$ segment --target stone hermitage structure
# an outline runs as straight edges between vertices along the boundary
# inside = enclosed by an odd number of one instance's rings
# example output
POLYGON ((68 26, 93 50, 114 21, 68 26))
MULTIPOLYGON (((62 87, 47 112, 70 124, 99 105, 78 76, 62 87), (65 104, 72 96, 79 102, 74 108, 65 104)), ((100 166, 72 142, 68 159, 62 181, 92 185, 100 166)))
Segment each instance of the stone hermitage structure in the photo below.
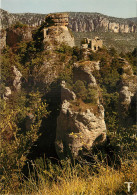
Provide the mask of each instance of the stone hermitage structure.
POLYGON ((86 49, 90 48, 94 51, 96 51, 100 48, 102 48, 103 44, 103 42, 100 38, 96 37, 94 39, 84 38, 82 45, 83 46, 81 47, 86 49))

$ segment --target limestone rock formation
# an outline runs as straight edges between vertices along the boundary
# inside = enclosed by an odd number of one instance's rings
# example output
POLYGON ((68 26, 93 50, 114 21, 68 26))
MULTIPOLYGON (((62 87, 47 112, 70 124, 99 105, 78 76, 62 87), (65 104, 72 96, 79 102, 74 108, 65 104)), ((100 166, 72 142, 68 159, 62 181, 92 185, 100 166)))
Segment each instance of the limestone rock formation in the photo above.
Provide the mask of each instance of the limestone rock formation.
POLYGON ((5 87, 5 91, 3 97, 6 101, 12 93, 10 87, 5 87))
POLYGON ((57 120, 56 139, 56 149, 58 156, 62 159, 67 156, 76 157, 78 156, 80 151, 84 148, 90 149, 94 144, 98 144, 102 142, 106 139, 106 127, 104 119, 104 109, 102 105, 98 105, 98 114, 94 114, 92 109, 88 109, 83 112, 77 112, 72 110, 71 107, 70 103, 66 100, 65 100, 62 105, 61 111, 59 116, 57 120))
POLYGON ((74 42, 74 38, 72 34, 72 32, 71 34, 67 26, 68 24, 68 15, 63 13, 61 15, 61 13, 59 14, 49 14, 46 18, 46 27, 44 29, 44 42, 52 42, 50 43, 54 42, 63 43, 67 44, 72 47, 76 44, 74 42))
POLYGON ((6 42, 7 45, 12 47, 13 46, 14 46, 18 43, 22 41, 28 41, 32 40, 32 30, 33 32, 34 28, 25 27, 27 28, 19 28, 15 29, 11 28, 7 29, 6 42))
POLYGON ((43 21, 44 23, 45 18, 45 14, 25 13, 16 14, 10 13, 2 9, 0 9, 1 20, 1 24, 2 28, 7 28, 19 21, 24 24, 26 24, 31 27, 36 27, 42 24, 43 21))
MULTIPOLYGON (((127 19, 110 17, 102 14, 96 13, 90 13, 70 12, 69 15, 69 26, 73 31, 78 32, 89 32, 101 30, 106 31, 104 32, 111 31, 116 33, 121 32, 119 33, 124 33, 137 32, 137 22, 135 22, 134 18, 127 19)), ((2 28, 6 28, 15 23, 18 21, 23 22, 21 23, 26 24, 33 27, 40 26, 45 19, 46 14, 38 14, 28 13, 16 14, 12 14, 4 10, 0 9, 2 28)), ((59 21, 56 17, 53 19, 57 19, 57 23, 59 23, 59 21)))
POLYGON ((34 123, 35 119, 34 115, 32 113, 28 113, 26 117, 25 124, 26 130, 30 131, 29 130, 31 129, 31 125, 34 123))
POLYGON ((2 48, 6 47, 6 31, 1 29, 0 30, 0 49, 4 49, 2 48))
POLYGON ((55 26, 68 26, 68 21, 69 23, 68 18, 68 14, 66 13, 57 13, 55 14, 50 14, 46 16, 46 22, 48 26, 54 25, 55 26))
MULTIPOLYGON (((119 112, 120 118, 124 123, 126 113, 127 113, 130 108, 130 107, 132 103, 132 99, 133 99, 135 98, 132 98, 136 96, 137 88, 137 76, 133 74, 132 68, 130 64, 125 60, 123 59, 124 64, 123 67, 123 72, 122 79, 120 84, 119 95, 119 112)), ((130 118, 129 119, 130 121, 130 118)))
POLYGON ((102 142, 106 140, 106 127, 104 119, 104 108, 101 104, 99 98, 99 88, 93 75, 92 74, 93 69, 99 69, 98 62, 92 62, 92 66, 89 62, 85 62, 85 66, 81 66, 79 63, 74 65, 74 77, 75 81, 78 80, 87 81, 89 85, 96 89, 96 94, 98 98, 97 102, 93 105, 87 104, 77 99, 77 97, 74 92, 67 88, 64 81, 61 86, 62 88, 61 93, 62 101, 62 105, 59 117, 57 118, 56 141, 55 145, 56 149, 57 155, 62 159, 68 156, 72 158, 77 158, 85 147, 88 150, 93 146, 102 142))
POLYGON ((65 82, 66 81, 62 81, 61 88, 61 101, 63 102, 65 100, 69 100, 67 101, 71 100, 75 100, 76 98, 76 96, 74 92, 67 88, 66 89, 65 82))
POLYGON ((98 31, 100 30, 105 32, 110 31, 116 33, 133 33, 137 32, 137 24, 131 21, 132 20, 118 18, 110 17, 97 13, 70 13, 69 16, 69 26, 73 31, 78 32, 87 32, 98 31))
POLYGON ((76 80, 80 80, 85 81, 89 84, 96 87, 97 85, 96 80, 92 73, 94 70, 98 70, 100 69, 99 64, 99 60, 98 62, 92 61, 85 61, 83 62, 79 62, 74 64, 73 70, 74 78, 74 83, 76 80))
POLYGON ((20 71, 14 66, 13 69, 13 73, 15 76, 13 83, 13 85, 15 89, 15 90, 19 91, 21 88, 21 81, 22 75, 20 71))

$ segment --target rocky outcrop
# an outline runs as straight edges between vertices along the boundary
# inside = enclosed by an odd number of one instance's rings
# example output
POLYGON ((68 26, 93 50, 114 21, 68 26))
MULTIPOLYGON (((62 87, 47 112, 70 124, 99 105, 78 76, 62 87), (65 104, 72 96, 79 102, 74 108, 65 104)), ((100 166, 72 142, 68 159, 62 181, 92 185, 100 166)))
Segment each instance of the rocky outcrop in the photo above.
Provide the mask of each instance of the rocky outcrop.
POLYGON ((13 86, 17 92, 18 91, 21 89, 21 81, 22 75, 20 71, 14 66, 13 69, 13 73, 15 76, 13 83, 13 86))
POLYGON ((92 86, 96 87, 97 85, 96 80, 92 73, 93 71, 98 70, 100 69, 99 64, 99 60, 98 62, 92 61, 86 61, 82 62, 79 62, 74 64, 73 71, 73 76, 74 74, 73 78, 75 83, 78 79, 79 80, 85 81, 92 86))
POLYGON ((68 26, 68 22, 69 22, 68 18, 68 14, 64 13, 58 13, 54 14, 48 14, 46 17, 46 22, 47 26, 53 26, 51 25, 58 26, 68 26))
POLYGON ((69 15, 61 13, 63 14, 49 14, 46 18, 46 22, 45 26, 46 26, 44 29, 44 42, 49 42, 53 43, 57 42, 60 43, 64 43, 72 47, 75 45, 74 38, 72 34, 69 30, 67 26, 68 24, 68 16, 69 15))
POLYGON ((35 120, 35 116, 31 113, 28 113, 26 117, 25 124, 26 129, 28 132, 31 128, 31 127, 35 120))
POLYGON ((2 48, 6 47, 6 31, 1 29, 0 30, 0 49, 4 49, 2 48))
MULTIPOLYGON (((130 64, 125 60, 123 58, 123 64, 124 62, 123 69, 123 73, 120 85, 119 96, 119 114, 121 122, 125 123, 125 124, 130 123, 131 119, 129 115, 127 120, 126 115, 131 107, 132 103, 132 101, 134 101, 137 91, 137 76, 133 74, 132 68, 130 64), (125 122, 126 119, 126 123, 125 122)), ((136 109, 135 107, 132 109, 136 109)))
POLYGON ((3 99, 7 100, 12 93, 10 87, 5 87, 5 91, 3 95, 3 99))
POLYGON ((55 144, 57 155, 62 159, 68 156, 72 158, 77 158, 83 150, 85 148, 88 150, 96 144, 102 143, 106 138, 106 127, 104 119, 104 109, 99 100, 99 88, 93 75, 92 76, 92 71, 99 68, 98 62, 92 62, 92 66, 90 62, 85 62, 85 65, 81 65, 82 62, 74 65, 74 72, 73 77, 74 75, 75 81, 80 80, 88 82, 88 85, 93 87, 96 91, 96 95, 98 98, 97 102, 91 106, 91 104, 86 104, 78 99, 74 92, 67 88, 64 81, 61 85, 62 90, 61 91, 62 104, 60 114, 57 119, 56 140, 55 144))
POLYGON ((7 45, 11 47, 15 46, 16 44, 22 41, 28 41, 32 40, 32 31, 35 29, 33 28, 26 27, 24 28, 16 28, 18 29, 11 28, 7 29, 6 42, 7 45))
POLYGON ((65 82, 66 81, 62 81, 61 86, 61 101, 63 102, 65 100, 69 100, 67 101, 71 100, 75 100, 76 98, 76 97, 75 93, 66 87, 65 82))
POLYGON ((59 116, 57 120, 56 139, 56 149, 58 156, 62 159, 68 156, 74 157, 74 158, 78 156, 80 151, 85 148, 90 149, 94 144, 98 144, 102 142, 106 139, 106 127, 104 119, 104 109, 102 105, 98 105, 98 114, 94 114, 92 109, 88 109, 84 112, 76 112, 71 109, 71 107, 70 103, 66 100, 65 100, 62 105, 61 111, 59 116))
POLYGON ((43 21, 44 22, 45 20, 45 16, 46 14, 26 13, 16 14, 10 13, 2 9, 0 9, 1 23, 2 28, 7 28, 19 21, 24 24, 26 24, 31 27, 36 27, 41 25, 43 21))

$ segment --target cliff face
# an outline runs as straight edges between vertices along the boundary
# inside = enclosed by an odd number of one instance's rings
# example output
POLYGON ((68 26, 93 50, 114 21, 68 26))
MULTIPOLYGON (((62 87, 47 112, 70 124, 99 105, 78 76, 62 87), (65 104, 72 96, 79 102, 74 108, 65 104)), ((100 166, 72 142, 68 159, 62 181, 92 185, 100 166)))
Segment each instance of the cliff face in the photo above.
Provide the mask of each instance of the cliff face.
MULTIPOLYGON (((106 16, 102 14, 94 13, 84 13, 71 12, 73 13, 68 13, 69 17, 69 26, 73 31, 78 32, 88 32, 97 31, 101 30, 107 32, 107 31, 111 31, 116 33, 120 32, 121 33, 131 33, 137 32, 137 19, 135 18, 125 19, 117 18, 106 16)), ((46 14, 32 14, 28 13, 20 14, 14 14, 8 13, 8 12, 1 9, 1 11, 0 9, 1 15, 2 27, 8 27, 12 24, 17 22, 18 21, 22 22, 23 24, 27 24, 34 27, 41 25, 42 22, 44 22, 46 14)))
POLYGON ((19 21, 24 24, 28 24, 27 25, 35 27, 41 25, 42 22, 44 22, 45 18, 46 15, 44 14, 33 14, 29 13, 17 14, 10 13, 4 10, 0 9, 1 20, 1 24, 2 28, 6 28, 12 25, 13 24, 14 24, 18 21, 19 21))
POLYGON ((94 13, 96 14, 88 13, 70 13, 69 16, 69 26, 73 31, 78 32, 86 32, 99 31, 103 31, 105 32, 110 31, 116 33, 133 33, 137 32, 137 27, 136 23, 131 21, 127 19, 123 19, 110 17, 100 14, 94 13))

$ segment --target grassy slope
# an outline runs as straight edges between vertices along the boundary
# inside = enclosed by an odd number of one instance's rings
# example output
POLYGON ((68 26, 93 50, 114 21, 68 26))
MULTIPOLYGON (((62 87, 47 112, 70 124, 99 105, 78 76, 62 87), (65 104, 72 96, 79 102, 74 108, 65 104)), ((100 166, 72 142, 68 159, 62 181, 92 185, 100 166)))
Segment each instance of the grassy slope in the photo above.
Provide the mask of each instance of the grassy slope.
POLYGON ((75 38, 75 42, 77 46, 80 46, 81 40, 82 38, 87 37, 92 39, 93 38, 96 36, 100 37, 103 41, 105 47, 106 45, 108 49, 110 47, 114 47, 116 48, 118 52, 125 52, 132 51, 136 46, 137 48, 137 34, 124 34, 109 32, 78 32, 73 32, 75 38))

